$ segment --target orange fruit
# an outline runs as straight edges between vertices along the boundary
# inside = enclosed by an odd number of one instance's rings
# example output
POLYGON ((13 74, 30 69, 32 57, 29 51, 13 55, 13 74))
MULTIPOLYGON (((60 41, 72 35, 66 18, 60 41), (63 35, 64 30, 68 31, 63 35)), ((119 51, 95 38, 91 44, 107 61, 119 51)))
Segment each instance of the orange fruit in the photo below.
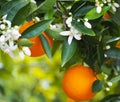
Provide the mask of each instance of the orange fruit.
MULTIPOLYGON (((33 41, 33 44, 30 48, 31 53, 31 57, 37 57, 45 54, 45 52, 43 48, 42 43, 39 36, 35 36, 37 37, 29 38, 29 39, 32 43, 33 41)), ((22 35, 22 31, 23 32, 28 28, 37 22, 33 21, 29 21, 31 22, 27 22, 20 27, 19 31, 22 35)), ((52 38, 47 35, 46 32, 42 32, 42 33, 47 40, 51 48, 53 42, 52 38)))
POLYGON ((119 40, 116 45, 116 48, 120 48, 120 40, 119 40))
POLYGON ((97 80, 96 75, 95 77, 94 73, 91 68, 87 67, 88 66, 77 65, 75 66, 74 66, 68 69, 65 73, 63 77, 62 83, 62 87, 64 91, 68 97, 74 100, 81 101, 85 101, 90 99, 94 97, 95 95, 96 94, 92 92, 92 86, 94 81, 97 80))
POLYGON ((104 19, 110 19, 110 15, 107 13, 106 12, 103 16, 104 19))
POLYGON ((66 102, 75 102, 75 101, 69 98, 68 98, 66 102))

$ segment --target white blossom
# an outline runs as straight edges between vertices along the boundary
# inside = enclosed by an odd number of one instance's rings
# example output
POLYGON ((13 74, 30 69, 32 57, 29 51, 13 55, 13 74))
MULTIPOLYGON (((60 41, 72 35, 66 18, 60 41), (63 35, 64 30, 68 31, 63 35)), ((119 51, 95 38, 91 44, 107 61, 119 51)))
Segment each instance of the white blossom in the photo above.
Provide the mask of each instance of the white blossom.
POLYGON ((111 82, 107 82, 107 84, 108 86, 112 86, 114 84, 111 82))
POLYGON ((103 8, 99 5, 98 7, 97 5, 96 11, 97 13, 101 13, 102 9, 103 8))
POLYGON ((110 88, 108 87, 107 86, 106 91, 110 91, 110 88))
POLYGON ((93 26, 89 23, 87 18, 84 19, 84 21, 85 19, 84 24, 86 27, 91 29, 92 27, 93 26))
POLYGON ((64 31, 59 34, 65 36, 69 36, 68 39, 68 44, 70 45, 74 37, 76 40, 81 40, 82 33, 81 33, 73 27, 72 28, 71 26, 70 31, 64 31))
POLYGON ((31 54, 31 52, 29 48, 27 47, 23 47, 22 50, 25 55, 30 56, 31 54))
POLYGON ((4 30, 6 26, 4 25, 6 24, 1 24, 0 27, 1 30, 4 30))
POLYGON ((3 16, 0 22, 0 28, 2 31, 0 37, 0 49, 5 53, 9 55, 10 57, 14 57, 14 52, 18 47, 18 46, 16 42, 18 40, 21 35, 19 32, 18 26, 12 27, 11 26, 11 22, 8 20, 6 20, 7 15, 6 15, 4 16, 3 16))
POLYGON ((118 3, 114 2, 113 5, 117 8, 119 8, 120 6, 118 3))
POLYGON ((71 27, 72 17, 68 17, 66 21, 67 26, 70 27, 71 27))

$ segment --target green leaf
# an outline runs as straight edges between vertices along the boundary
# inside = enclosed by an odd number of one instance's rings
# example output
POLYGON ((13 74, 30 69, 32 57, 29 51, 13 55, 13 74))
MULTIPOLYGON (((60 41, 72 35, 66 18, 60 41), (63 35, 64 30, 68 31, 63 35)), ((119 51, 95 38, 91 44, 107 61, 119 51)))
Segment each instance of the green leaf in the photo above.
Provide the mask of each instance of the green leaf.
POLYGON ((74 17, 78 17, 83 16, 95 6, 87 6, 89 5, 85 6, 78 10, 74 15, 74 17))
POLYGON ((41 34, 40 37, 42 44, 42 45, 44 49, 44 50, 49 58, 52 59, 51 49, 49 43, 45 37, 41 34))
POLYGON ((98 66, 101 67, 104 61, 104 53, 103 46, 102 42, 99 42, 99 45, 97 47, 97 55, 98 59, 97 57, 98 61, 97 59, 98 63, 98 66))
POLYGON ((104 8, 103 6, 101 13, 97 13, 96 10, 96 8, 94 8, 87 13, 85 17, 86 18, 90 20, 92 20, 96 19, 100 17, 107 12, 110 8, 109 6, 105 6, 104 8))
POLYGON ((112 48, 106 51, 107 57, 111 57, 116 59, 120 59, 120 49, 116 48, 112 48))
POLYGON ((39 5, 37 9, 32 12, 29 16, 33 15, 34 14, 45 13, 49 11, 51 9, 53 9, 51 8, 55 5, 56 1, 57 0, 45 0, 44 2, 39 5))
POLYGON ((18 43, 19 46, 25 46, 29 47, 32 46, 33 42, 32 42, 28 39, 22 38, 24 39, 19 39, 17 43, 18 43))
POLYGON ((61 58, 62 62, 62 67, 69 61, 74 54, 77 48, 77 43, 75 39, 73 39, 71 44, 69 46, 68 41, 67 39, 66 39, 63 44, 62 49, 62 54, 61 58))
POLYGON ((52 19, 54 14, 54 9, 50 9, 47 13, 46 11, 44 18, 47 19, 52 19))
POLYGON ((12 22, 13 22, 13 27, 15 25, 19 25, 23 23, 25 21, 28 14, 30 10, 30 3, 27 4, 27 5, 18 11, 14 18, 12 22))
POLYGON ((120 80, 120 75, 119 75, 115 77, 110 80, 110 82, 115 83, 119 82, 120 80))
POLYGON ((120 37, 114 37, 110 39, 105 43, 109 43, 114 42, 120 40, 120 37))
POLYGON ((65 38, 59 34, 60 32, 59 31, 55 31, 53 30, 47 29, 45 32, 49 35, 56 40, 63 40, 65 38))
MULTIPOLYGON (((120 94, 111 94, 113 95, 108 95, 101 100, 100 102, 119 102, 120 100, 120 94)), ((117 93, 119 93, 118 91, 117 93)))
POLYGON ((15 15, 18 13, 19 10, 26 6, 29 3, 29 1, 19 1, 19 0, 18 1, 11 1, 11 2, 7 2, 10 3, 10 4, 7 4, 3 8, 2 11, 3 11, 3 14, 7 14, 7 18, 6 19, 10 20, 11 22, 14 19, 15 15), (12 4, 12 6, 9 5, 12 4), (6 9, 8 9, 7 11, 6 9), (10 7, 9 6, 10 6, 10 7), (6 11, 5 10, 6 10, 6 11))
POLYGON ((118 8, 115 14, 110 14, 111 19, 117 24, 120 26, 120 8, 118 8))
POLYGON ((102 90, 103 86, 103 84, 100 80, 96 80, 96 82, 95 80, 92 86, 92 92, 95 93, 96 93, 102 90))
POLYGON ((53 20, 44 20, 42 21, 41 21, 37 23, 35 23, 35 24, 31 26, 23 32, 21 38, 31 38, 39 35, 42 34, 43 31, 45 31, 52 21, 53 20))
POLYGON ((16 5, 22 1, 20 0, 13 0, 11 1, 10 1, 4 4, 1 9, 2 14, 5 15, 9 13, 12 8, 16 5))
POLYGON ((85 35, 94 36, 95 36, 95 34, 93 30, 88 28, 81 23, 83 22, 78 22, 74 20, 73 19, 72 24, 78 31, 79 31, 85 35))

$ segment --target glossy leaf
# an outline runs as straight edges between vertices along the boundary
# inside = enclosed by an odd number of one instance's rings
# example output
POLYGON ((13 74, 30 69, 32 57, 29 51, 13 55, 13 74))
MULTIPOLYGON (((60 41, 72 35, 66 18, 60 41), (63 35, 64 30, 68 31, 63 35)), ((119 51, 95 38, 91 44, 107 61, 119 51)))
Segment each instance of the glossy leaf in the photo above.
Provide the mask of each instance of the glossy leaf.
POLYGON ((46 0, 38 6, 37 9, 32 12, 29 16, 35 14, 42 13, 46 13, 47 12, 55 5, 56 1, 57 0, 46 0))
POLYGON ((44 50, 49 58, 52 59, 51 49, 49 43, 45 37, 41 34, 40 37, 42 44, 42 45, 44 49, 44 50))
POLYGON ((53 20, 45 20, 41 21, 37 23, 35 23, 35 24, 31 26, 23 32, 21 38, 31 38, 39 35, 44 31, 45 31, 52 21, 53 20))
POLYGON ((120 37, 115 37, 110 39, 106 42, 109 43, 120 40, 120 37))
POLYGON ((115 77, 110 80, 110 82, 115 83, 119 82, 120 80, 120 75, 119 75, 115 77))
POLYGON ((24 39, 19 39, 17 43, 18 43, 19 46, 25 46, 29 47, 32 46, 33 42, 32 42, 28 39, 22 38, 24 39))
POLYGON ((7 14, 7 19, 11 21, 13 20, 15 16, 18 12, 19 10, 26 6, 29 2, 30 1, 20 1, 16 2, 15 0, 15 3, 13 2, 11 7, 9 8, 9 6, 10 6, 12 1, 11 0, 10 5, 9 3, 6 7, 5 5, 6 8, 5 8, 1 9, 3 10, 3 14, 7 14), (10 10, 8 10, 5 12, 6 9, 8 9, 10 10))
POLYGON ((107 7, 103 7, 101 13, 97 13, 96 10, 96 8, 94 8, 87 13, 85 17, 86 18, 90 20, 92 20, 96 19, 100 17, 110 9, 110 7, 106 6, 107 7))
POLYGON ((85 6, 83 7, 77 11, 74 15, 74 17, 78 17, 83 16, 95 6, 85 6))
POLYGON ((103 87, 103 85, 101 81, 99 80, 95 80, 97 81, 94 81, 92 88, 92 92, 96 93, 100 91, 101 91, 101 90, 103 87))
POLYGON ((19 25, 23 23, 25 21, 28 14, 30 10, 30 3, 27 4, 27 5, 19 10, 15 16, 12 22, 13 24, 12 23, 13 27, 15 25, 19 25))
POLYGON ((107 51, 106 50, 107 57, 111 57, 116 59, 120 59, 120 49, 116 48, 113 48, 111 49, 107 51))
POLYGON ((9 13, 12 8, 16 5, 22 1, 20 0, 13 0, 11 1, 10 1, 4 4, 1 9, 2 14, 5 15, 9 13))
POLYGON ((94 36, 95 36, 95 32, 91 29, 87 28, 84 24, 81 23, 83 22, 78 22, 74 20, 73 19, 72 25, 79 31, 85 35, 94 36))
POLYGON ((69 45, 67 40, 64 41, 62 48, 62 56, 61 54, 62 66, 63 66, 69 61, 74 54, 77 48, 77 43, 75 39, 73 39, 71 44, 69 45))
POLYGON ((46 33, 56 40, 63 40, 65 38, 59 34, 61 32, 57 31, 56 31, 48 29, 47 28, 46 33))

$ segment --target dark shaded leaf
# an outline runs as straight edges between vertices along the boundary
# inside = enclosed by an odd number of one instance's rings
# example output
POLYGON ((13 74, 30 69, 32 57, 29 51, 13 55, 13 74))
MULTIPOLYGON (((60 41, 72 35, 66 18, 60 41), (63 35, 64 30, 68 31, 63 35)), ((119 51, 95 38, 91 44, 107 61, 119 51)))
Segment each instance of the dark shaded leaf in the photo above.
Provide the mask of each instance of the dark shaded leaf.
POLYGON ((32 12, 29 16, 33 15, 34 14, 45 13, 49 11, 51 8, 52 10, 52 8, 56 2, 56 0, 46 0, 38 6, 37 9, 32 12))
POLYGON ((63 66, 69 61, 76 51, 77 47, 77 43, 75 39, 73 39, 71 44, 69 45, 67 40, 64 41, 62 48, 62 56, 61 54, 62 66, 63 66))
POLYGON ((103 87, 103 83, 99 80, 95 80, 97 81, 94 81, 92 88, 92 92, 96 93, 102 90, 103 87))
POLYGON ((85 6, 83 7, 77 11, 74 15, 75 19, 77 17, 83 16, 95 6, 85 6))
POLYGON ((117 59, 120 59, 120 49, 116 48, 112 48, 108 50, 105 52, 109 58, 110 57, 117 59))
POLYGON ((35 24, 31 26, 23 32, 21 38, 31 38, 39 35, 42 34, 43 31, 45 31, 52 21, 53 20, 44 20, 42 21, 41 21, 37 23, 35 23, 35 24))
POLYGON ((94 36, 95 36, 95 34, 93 30, 88 28, 85 26, 83 26, 85 25, 81 23, 83 22, 78 22, 74 20, 73 19, 72 24, 78 31, 79 31, 85 35, 94 36))
POLYGON ((30 3, 28 4, 24 7, 19 10, 15 16, 12 22, 13 27, 15 25, 19 25, 23 23, 26 19, 27 15, 29 14, 30 8, 30 3))
POLYGON ((45 37, 41 34, 40 37, 42 44, 42 45, 44 49, 44 50, 49 58, 52 59, 51 49, 49 43, 45 37))
POLYGON ((29 1, 21 1, 23 0, 19 1, 20 0, 16 1, 14 0, 9 2, 5 5, 4 6, 2 9, 2 11, 4 15, 7 14, 7 19, 11 21, 12 21, 20 9, 21 9, 27 5, 28 5, 29 1))

